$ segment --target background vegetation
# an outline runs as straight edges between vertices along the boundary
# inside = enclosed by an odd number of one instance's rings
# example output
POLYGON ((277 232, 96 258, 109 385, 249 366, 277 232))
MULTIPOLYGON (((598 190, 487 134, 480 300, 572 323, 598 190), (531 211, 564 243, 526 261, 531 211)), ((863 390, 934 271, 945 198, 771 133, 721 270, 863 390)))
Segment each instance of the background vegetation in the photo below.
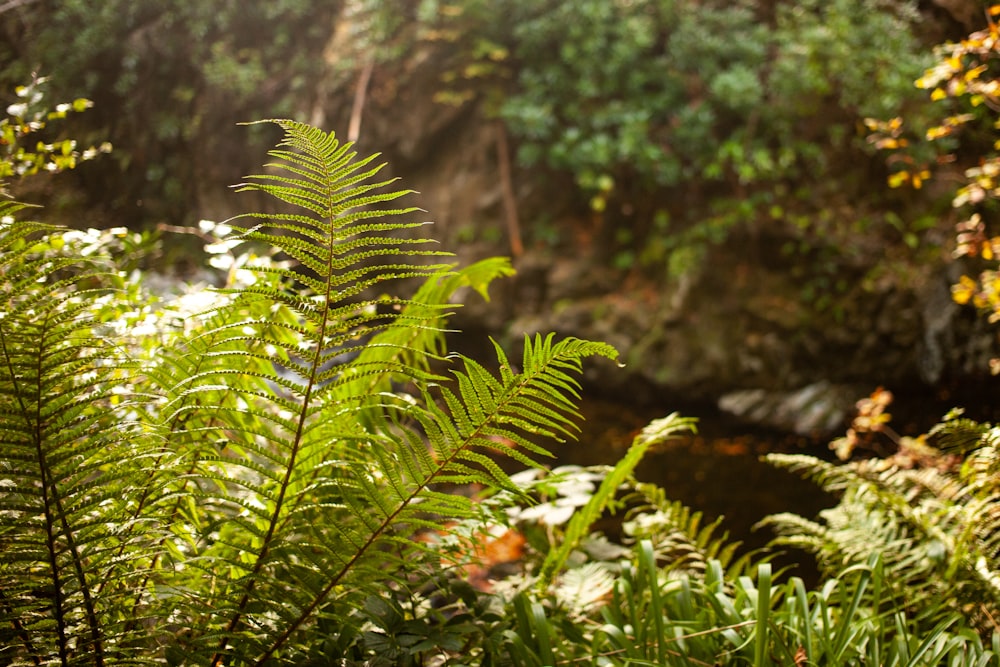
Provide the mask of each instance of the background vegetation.
MULTIPOLYGON (((601 219, 600 243, 606 260, 680 273, 707 242, 719 242, 735 227, 762 232, 773 225, 797 227, 814 243, 832 249, 853 234, 898 242, 901 226, 925 224, 902 214, 888 193, 870 187, 883 173, 866 138, 864 118, 887 118, 905 110, 919 118, 921 95, 911 84, 930 62, 930 40, 960 34, 955 26, 919 10, 916 2, 767 2, 711 3, 662 0, 631 2, 490 2, 314 3, 284 0, 264 5, 221 1, 196 8, 172 2, 125 3, 31 2, 0 14, 8 41, 0 59, 0 79, 10 90, 38 72, 51 78, 53 94, 60 98, 87 97, 97 105, 76 136, 117 145, 113 160, 86 173, 96 190, 117 192, 110 204, 125 224, 185 221, 202 180, 230 183, 253 164, 243 147, 248 139, 232 130, 232 118, 281 117, 294 113, 313 119, 332 103, 323 94, 376 58, 384 69, 402 71, 421 44, 446 48, 439 82, 427 93, 441 104, 477 104, 507 125, 520 167, 566 175, 579 193, 578 203, 601 219), (206 162, 211 174, 178 168, 188 157, 206 162)), ((545 238, 545 229, 528 228, 529 237, 545 238)))

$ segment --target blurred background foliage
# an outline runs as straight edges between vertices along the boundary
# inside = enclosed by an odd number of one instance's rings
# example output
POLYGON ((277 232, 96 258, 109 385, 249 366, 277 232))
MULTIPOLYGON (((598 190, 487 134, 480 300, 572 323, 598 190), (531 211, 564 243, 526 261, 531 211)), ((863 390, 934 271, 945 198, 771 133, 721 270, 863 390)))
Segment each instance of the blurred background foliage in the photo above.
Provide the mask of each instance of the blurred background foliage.
POLYGON ((696 2, 684 0, 497 2, 477 0, 455 3, 430 0, 418 3, 416 14, 381 24, 407 51, 422 39, 452 44, 455 65, 444 74, 437 100, 454 105, 481 100, 488 114, 502 119, 516 142, 520 168, 572 176, 581 213, 596 219, 598 252, 618 266, 665 267, 672 278, 696 265, 706 245, 724 240, 735 226, 758 237, 762 225, 829 236, 832 247, 861 231, 900 240, 900 219, 891 212, 900 205, 882 186, 884 165, 867 138, 864 119, 906 113, 921 116, 926 97, 912 83, 932 61, 926 33, 941 34, 915 2, 877 0, 696 2), (847 201, 852 211, 830 213, 847 201))
MULTIPOLYGON (((485 123, 500 123, 509 140, 517 178, 561 195, 533 206, 520 201, 526 243, 574 251, 595 263, 665 282, 701 271, 709 248, 735 237, 754 260, 790 266, 804 302, 836 314, 836 302, 856 283, 910 280, 913 266, 940 259, 942 241, 952 234, 949 182, 901 192, 897 165, 886 164, 885 135, 872 140, 873 122, 904 116, 916 133, 939 125, 947 113, 913 83, 936 61, 932 45, 969 34, 955 6, 983 25, 987 15, 978 1, 939 3, 914 0, 412 0, 276 0, 268 3, 147 1, 27 0, 0 8, 0 88, 11 91, 38 75, 48 77, 54 99, 93 99, 94 109, 65 125, 85 145, 114 144, 113 156, 75 172, 80 202, 63 195, 69 220, 80 209, 106 226, 191 225, 204 216, 226 217, 219 186, 238 182, 270 138, 236 129, 234 121, 288 116, 343 131, 373 64, 389 104, 410 76, 423 97, 399 102, 395 114, 410 115, 417 106, 467 110, 485 123), (573 235, 551 223, 568 215, 579 227, 573 235), (415 76, 422 67, 433 72, 429 86, 415 76)), ((939 148, 911 140, 901 155, 923 186, 925 164, 953 155, 952 176, 992 146, 988 133, 965 132, 939 148)), ((410 156, 417 166, 455 148, 428 127, 424 152, 410 156)), ((407 165, 376 136, 367 138, 397 165, 407 165)), ((471 236, 500 241, 486 229, 471 236)))
POLYGON ((97 104, 86 127, 116 144, 116 162, 126 182, 120 196, 157 203, 170 218, 180 216, 196 170, 176 168, 195 144, 226 135, 233 118, 312 114, 324 100, 320 84, 331 67, 359 69, 366 58, 403 62, 421 40, 444 43, 453 53, 439 90, 427 92, 440 102, 461 103, 473 97, 487 99, 488 113, 502 118, 518 143, 518 163, 570 172, 592 210, 608 212, 623 205, 644 206, 665 188, 688 193, 676 206, 703 216, 706 202, 722 195, 744 200, 783 184, 791 190, 823 188, 834 178, 841 189, 871 184, 864 169, 849 169, 868 148, 860 122, 867 117, 886 117, 920 104, 921 94, 911 85, 930 63, 930 51, 918 36, 921 19, 916 1, 876 0, 695 2, 690 0, 549 0, 352 2, 281 0, 266 3, 145 1, 34 0, 0 13, 5 39, 0 49, 0 80, 8 90, 29 80, 34 71, 51 78, 56 97, 86 96, 97 104))
MULTIPOLYGON (((218 165, 245 164, 248 147, 232 139, 235 121, 297 114, 307 103, 309 86, 320 75, 323 50, 340 7, 338 3, 285 0, 263 3, 223 2, 188 3, 169 0, 128 1, 42 0, 19 3, 0 14, 0 78, 6 91, 31 80, 34 73, 49 77, 52 96, 59 99, 84 96, 94 102, 94 110, 71 130, 83 140, 109 140, 116 145, 112 161, 104 161, 103 168, 78 172, 95 199, 134 227, 152 221, 189 222, 191 200, 200 180, 216 177, 209 162, 196 159, 210 154, 218 165)), ((244 172, 218 174, 232 182, 244 172)))

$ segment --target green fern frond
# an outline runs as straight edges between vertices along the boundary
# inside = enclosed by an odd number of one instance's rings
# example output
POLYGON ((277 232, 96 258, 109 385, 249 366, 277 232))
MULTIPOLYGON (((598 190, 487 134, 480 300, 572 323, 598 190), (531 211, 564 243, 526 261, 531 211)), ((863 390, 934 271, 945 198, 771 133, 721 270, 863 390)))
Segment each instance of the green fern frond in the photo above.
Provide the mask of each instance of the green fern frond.
POLYGON ((640 483, 636 485, 635 506, 628 512, 624 526, 625 533, 634 541, 648 540, 652 544, 657 559, 665 570, 698 574, 703 573, 710 562, 716 562, 734 577, 742 574, 751 561, 752 554, 736 555, 741 543, 730 539, 728 533, 720 530, 722 518, 707 523, 702 513, 692 510, 679 501, 670 500, 665 490, 652 484, 640 483))
MULTIPOLYGON (((424 324, 404 312, 379 312, 386 300, 362 296, 390 280, 438 275, 449 267, 418 263, 420 257, 443 254, 421 248, 427 241, 398 235, 423 223, 385 221, 417 209, 380 208, 408 191, 383 191, 392 181, 372 181, 382 166, 371 166, 377 156, 360 159, 332 135, 293 121, 274 121, 285 131, 285 138, 270 155, 277 160, 267 166, 278 172, 251 176, 237 190, 259 190, 297 208, 298 212, 244 216, 264 222, 237 235, 241 239, 269 244, 298 261, 303 273, 257 261, 244 267, 258 275, 254 284, 227 292, 243 306, 216 311, 207 328, 192 340, 192 350, 210 363, 182 374, 176 390, 174 423, 193 435, 186 441, 204 441, 209 432, 224 434, 225 446, 215 454, 203 449, 197 454, 199 486, 226 514, 227 539, 205 549, 203 557, 221 559, 220 570, 235 573, 218 579, 219 598, 209 602, 210 606, 232 608, 215 661, 219 661, 229 639, 249 626, 253 608, 270 595, 258 581, 264 571, 273 574, 274 554, 299 540, 294 515, 317 490, 317 465, 344 455, 338 449, 355 445, 365 434, 351 414, 369 401, 373 393, 356 393, 358 380, 393 372, 416 379, 416 366, 392 358, 361 358, 367 338, 395 327, 409 331, 424 324), (191 423, 185 414, 202 411, 209 406, 213 424, 191 423), (234 567, 237 555, 247 566, 234 567)), ((407 300, 387 302, 407 311, 407 300)))
POLYGON ((928 433, 928 437, 933 439, 937 447, 945 451, 963 454, 979 447, 984 437, 991 429, 990 425, 977 422, 962 416, 963 410, 952 410, 937 424, 928 433))
POLYGON ((180 643, 175 650, 217 664, 289 659, 308 649, 296 643, 301 630, 325 619, 330 609, 355 608, 389 582, 402 589, 412 584, 402 575, 422 559, 440 558, 413 538, 422 531, 440 528, 440 518, 469 519, 481 514, 466 497, 439 491, 441 485, 472 482, 515 490, 497 460, 506 457, 528 465, 548 453, 536 443, 541 439, 573 437, 580 360, 592 355, 616 356, 610 346, 575 340, 529 339, 519 373, 498 348, 499 378, 469 358, 447 378, 431 367, 445 362, 443 338, 450 297, 464 285, 483 291, 492 278, 510 272, 509 263, 494 260, 465 270, 422 262, 441 253, 425 249, 425 240, 404 236, 421 223, 391 221, 416 209, 379 207, 408 193, 386 189, 392 182, 372 180, 381 168, 324 132, 290 121, 276 121, 286 133, 267 174, 250 177, 238 190, 254 189, 271 195, 299 210, 270 216, 251 214, 261 224, 236 234, 239 239, 270 244, 300 263, 302 273, 258 261, 243 266, 257 277, 251 285, 222 290, 229 302, 203 318, 203 325, 173 343, 185 353, 172 357, 155 383, 169 399, 162 412, 169 441, 189 467, 170 516, 183 516, 184 498, 195 497, 214 522, 197 526, 193 521, 163 544, 172 553, 188 549, 199 565, 178 576, 208 577, 211 594, 190 610, 186 623, 204 630, 180 643), (382 285, 401 278, 424 278, 424 285, 411 299, 382 295, 382 285), (165 381, 175 372, 178 380, 172 387, 165 381))
POLYGON ((823 570, 833 572, 865 561, 872 553, 879 554, 896 587, 893 594, 913 607, 941 612, 941 595, 961 612, 984 623, 1000 609, 1000 600, 991 582, 1000 570, 1000 513, 997 509, 997 481, 989 475, 979 475, 981 459, 988 471, 995 456, 990 429, 968 422, 951 420, 934 431, 946 441, 952 437, 950 449, 968 454, 959 471, 952 454, 942 455, 925 445, 905 443, 895 458, 859 461, 837 466, 807 456, 767 455, 768 462, 799 472, 816 480, 823 488, 841 493, 839 505, 821 513, 821 523, 786 514, 775 515, 763 521, 778 533, 776 544, 797 546, 815 553, 823 570))
POLYGON ((387 435, 394 447, 371 447, 375 459, 352 465, 347 478, 351 490, 360 490, 357 503, 342 485, 337 487, 349 511, 335 526, 327 526, 338 543, 352 545, 356 551, 343 561, 343 568, 327 574, 327 582, 292 625, 263 655, 270 656, 289 640, 290 634, 326 603, 334 591, 351 581, 354 590, 363 590, 364 574, 377 575, 380 586, 392 574, 384 570, 367 572, 368 561, 385 566, 386 555, 402 549, 400 565, 424 550, 412 541, 416 531, 441 528, 436 517, 471 518, 480 513, 467 498, 435 490, 438 484, 476 482, 517 492, 517 488, 493 459, 497 454, 532 464, 531 454, 548 454, 529 439, 522 428, 529 425, 533 436, 552 437, 569 430, 575 410, 564 412, 562 401, 537 393, 550 382, 573 387, 577 382, 568 372, 579 368, 580 360, 592 354, 615 356, 611 347, 570 338, 556 343, 540 337, 526 345, 523 363, 533 374, 513 373, 502 351, 498 350, 501 366, 508 364, 500 379, 490 376, 479 364, 465 359, 466 372, 454 371, 459 383, 457 392, 441 386, 447 412, 430 399, 424 408, 399 402, 400 414, 418 421, 427 443, 413 432, 387 435), (549 414, 550 426, 531 426, 520 412, 526 409, 535 414, 549 414), (381 498, 373 507, 369 499, 373 497, 381 498))
MULTIPOLYGON (((465 267, 451 266, 448 272, 428 278, 401 310, 400 321, 409 322, 409 326, 392 327, 378 332, 370 338, 359 352, 353 367, 376 369, 375 373, 364 375, 354 372, 338 390, 337 395, 356 396, 377 396, 419 376, 426 381, 440 381, 444 379, 431 374, 431 364, 444 362, 446 353, 445 337, 449 305, 459 290, 469 287, 488 299, 488 287, 495 279, 513 274, 513 270, 507 258, 490 258, 465 267)), ((359 414, 359 420, 370 420, 373 415, 359 414)))
POLYGON ((586 505, 574 514, 569 523, 560 545, 549 552, 539 571, 538 586, 542 591, 550 585, 555 574, 562 569, 573 550, 577 549, 580 542, 590 531, 591 526, 597 521, 623 485, 632 475, 636 467, 651 447, 666 442, 682 432, 695 432, 695 420, 681 417, 675 413, 664 418, 652 421, 635 438, 628 452, 606 475, 597 491, 589 500, 586 505))
POLYGON ((122 367, 114 346, 96 336, 92 303, 104 295, 113 280, 98 258, 81 259, 60 232, 48 226, 5 218, 0 227, 0 399, 0 462, 0 591, 0 623, 16 629, 16 637, 0 655, 13 661, 70 663, 80 660, 97 663, 128 658, 128 623, 121 610, 142 607, 149 599, 135 580, 145 571, 154 550, 143 528, 131 532, 127 552, 119 550, 126 532, 121 520, 134 496, 133 476, 150 450, 150 442, 139 425, 124 417, 111 390, 122 367), (70 289, 70 285, 92 285, 90 289, 70 289))

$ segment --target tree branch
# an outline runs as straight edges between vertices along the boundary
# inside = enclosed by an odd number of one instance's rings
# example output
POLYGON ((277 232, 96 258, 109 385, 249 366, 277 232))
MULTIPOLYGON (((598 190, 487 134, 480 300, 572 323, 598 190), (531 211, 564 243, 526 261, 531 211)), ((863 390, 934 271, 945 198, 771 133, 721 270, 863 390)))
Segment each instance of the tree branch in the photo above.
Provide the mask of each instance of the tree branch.
POLYGON ((10 11, 24 5, 38 1, 36 0, 7 0, 9 1, 0 6, 0 14, 10 11))

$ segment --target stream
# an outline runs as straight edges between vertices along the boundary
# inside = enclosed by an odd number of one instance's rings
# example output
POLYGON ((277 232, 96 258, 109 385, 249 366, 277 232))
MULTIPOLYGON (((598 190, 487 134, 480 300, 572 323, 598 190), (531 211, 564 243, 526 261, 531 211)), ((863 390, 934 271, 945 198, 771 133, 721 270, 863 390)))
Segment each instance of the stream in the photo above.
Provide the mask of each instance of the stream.
MULTIPOLYGON (((806 454, 830 461, 836 460, 829 448, 829 438, 809 438, 749 425, 706 404, 682 405, 665 401, 663 406, 634 406, 617 399, 589 398, 585 390, 580 406, 584 419, 579 440, 556 447, 557 465, 570 464, 583 465, 614 464, 622 457, 636 435, 648 422, 675 412, 698 419, 696 434, 684 434, 665 446, 648 453, 636 472, 636 478, 662 486, 667 496, 703 513, 706 520, 722 519, 720 528, 728 532, 730 538, 741 542, 744 551, 762 548, 774 537, 769 529, 754 530, 755 524, 768 515, 789 511, 814 520, 821 510, 833 506, 837 499, 809 481, 760 461, 762 455, 769 452, 806 454)), ((1000 423, 1000 406, 993 399, 1000 390, 1000 378, 987 378, 977 382, 966 380, 950 388, 913 387, 895 392, 895 399, 888 409, 893 415, 891 425, 902 435, 915 436, 928 431, 948 410, 959 405, 966 409, 965 416, 981 422, 1000 423)), ((775 564, 810 583, 816 583, 816 564, 811 554, 793 549, 774 558, 775 564)))
MULTIPOLYGON (((755 524, 770 514, 789 511, 814 519, 820 511, 835 504, 835 498, 797 476, 764 463, 759 457, 767 452, 800 453, 831 459, 826 442, 757 428, 739 422, 709 406, 688 406, 671 409, 648 407, 625 407, 615 402, 585 398, 580 405, 585 420, 579 440, 556 447, 557 465, 571 464, 584 465, 614 464, 623 456, 636 434, 649 422, 675 411, 685 416, 698 418, 697 434, 681 434, 673 441, 648 453, 636 472, 638 480, 655 483, 665 489, 667 496, 703 513, 706 523, 722 518, 718 537, 725 531, 746 550, 763 548, 774 536, 768 529, 754 530, 755 524)), ((790 552, 775 559, 778 565, 792 568, 792 573, 812 581, 817 574, 811 554, 790 552)))

